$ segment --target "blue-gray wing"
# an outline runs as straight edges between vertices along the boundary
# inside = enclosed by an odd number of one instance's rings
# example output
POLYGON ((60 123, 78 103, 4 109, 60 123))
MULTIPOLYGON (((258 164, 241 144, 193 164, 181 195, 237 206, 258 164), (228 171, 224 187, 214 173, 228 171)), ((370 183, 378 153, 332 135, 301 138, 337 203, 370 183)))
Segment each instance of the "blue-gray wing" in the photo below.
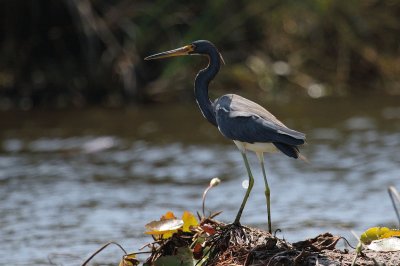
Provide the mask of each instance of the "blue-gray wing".
POLYGON ((218 127, 221 133, 228 138, 234 140, 251 143, 258 142, 264 142, 281 143, 276 146, 281 150, 285 145, 294 146, 304 144, 305 140, 305 134, 288 128, 274 116, 261 106, 240 96, 232 94, 228 94, 217 99, 214 104, 214 108, 218 127))

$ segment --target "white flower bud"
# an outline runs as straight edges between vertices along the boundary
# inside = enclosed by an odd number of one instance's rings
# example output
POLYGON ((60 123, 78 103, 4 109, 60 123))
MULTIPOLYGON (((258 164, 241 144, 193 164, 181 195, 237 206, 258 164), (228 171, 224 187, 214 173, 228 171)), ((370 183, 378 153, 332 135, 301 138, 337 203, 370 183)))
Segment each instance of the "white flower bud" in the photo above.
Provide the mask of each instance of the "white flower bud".
POLYGON ((213 178, 210 182, 210 187, 214 187, 218 186, 221 182, 221 180, 217 177, 213 178))

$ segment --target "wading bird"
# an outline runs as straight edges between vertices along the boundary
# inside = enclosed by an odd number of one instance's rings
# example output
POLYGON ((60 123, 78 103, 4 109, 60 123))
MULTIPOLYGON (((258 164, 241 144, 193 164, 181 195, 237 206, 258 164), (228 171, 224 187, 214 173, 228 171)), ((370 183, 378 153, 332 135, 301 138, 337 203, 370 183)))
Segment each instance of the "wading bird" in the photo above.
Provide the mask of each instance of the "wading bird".
POLYGON ((233 140, 241 153, 248 173, 249 181, 248 187, 235 220, 233 224, 239 224, 242 213, 254 183, 254 179, 249 164, 246 154, 246 150, 252 151, 256 153, 260 163, 263 174, 265 185, 265 195, 267 204, 268 220, 268 229, 271 234, 272 230, 271 223, 270 200, 270 190, 265 171, 263 153, 279 151, 292 158, 304 158, 299 151, 298 146, 304 144, 305 140, 305 134, 288 128, 272 114, 260 105, 238 95, 232 94, 227 94, 218 98, 213 102, 209 99, 208 92, 209 83, 216 75, 220 69, 221 62, 225 63, 217 48, 211 42, 204 40, 198 40, 186 46, 146 57, 145 60, 159 59, 176 56, 193 55, 202 55, 208 57, 209 63, 207 67, 199 71, 195 79, 194 86, 194 92, 197 103, 204 117, 212 124, 217 127, 222 134, 227 138, 233 140))

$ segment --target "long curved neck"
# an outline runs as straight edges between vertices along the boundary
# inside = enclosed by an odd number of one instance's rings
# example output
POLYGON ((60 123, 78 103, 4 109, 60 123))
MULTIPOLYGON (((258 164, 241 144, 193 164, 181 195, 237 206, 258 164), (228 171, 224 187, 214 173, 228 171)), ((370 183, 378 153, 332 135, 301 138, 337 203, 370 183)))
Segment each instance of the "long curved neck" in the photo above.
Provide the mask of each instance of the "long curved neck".
POLYGON ((207 53, 208 59, 209 57, 209 62, 208 66, 204 69, 200 70, 196 77, 194 87, 194 91, 196 100, 199 107, 204 117, 211 123, 215 126, 217 125, 215 114, 213 109, 211 100, 209 99, 208 92, 208 87, 210 82, 216 75, 219 71, 220 67, 220 58, 219 54, 216 50, 212 50, 207 53))

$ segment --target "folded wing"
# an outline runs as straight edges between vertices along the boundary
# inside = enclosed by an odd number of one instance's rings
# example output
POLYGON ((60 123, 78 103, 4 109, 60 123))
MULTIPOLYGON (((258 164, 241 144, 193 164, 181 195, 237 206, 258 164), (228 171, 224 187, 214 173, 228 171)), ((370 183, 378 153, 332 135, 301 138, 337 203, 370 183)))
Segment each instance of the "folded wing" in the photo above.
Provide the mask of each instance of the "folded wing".
POLYGON ((214 104, 214 108, 218 127, 221 133, 228 138, 234 140, 251 143, 259 142, 263 143, 265 142, 272 143, 285 154, 291 157, 298 158, 299 151, 296 146, 304 144, 305 140, 305 134, 288 128, 273 115, 261 106, 240 96, 232 94, 228 94, 217 99, 214 104))

